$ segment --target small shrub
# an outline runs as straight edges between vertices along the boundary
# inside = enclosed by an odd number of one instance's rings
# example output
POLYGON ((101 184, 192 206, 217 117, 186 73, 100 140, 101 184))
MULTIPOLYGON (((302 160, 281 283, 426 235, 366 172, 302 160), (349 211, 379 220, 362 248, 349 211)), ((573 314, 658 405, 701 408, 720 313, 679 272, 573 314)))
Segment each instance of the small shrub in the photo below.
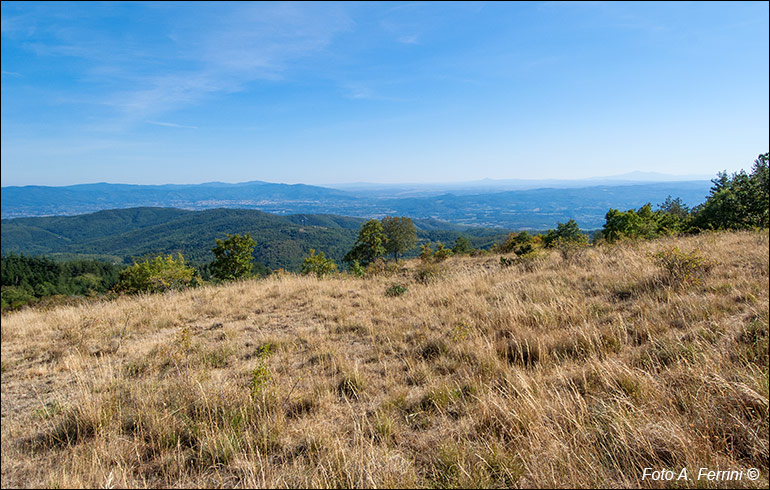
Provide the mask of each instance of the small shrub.
POLYGON ((563 259, 569 261, 583 257, 586 251, 589 247, 588 239, 586 235, 580 235, 576 238, 572 239, 558 238, 551 243, 551 246, 559 251, 563 259))
POLYGON ((433 251, 430 245, 430 242, 426 242, 420 246, 420 254, 419 256, 422 261, 425 262, 429 261, 433 256, 433 251))
POLYGON ((500 265, 502 268, 506 268, 516 263, 516 262, 515 258, 511 258, 503 256, 500 256, 500 265))
POLYGON ((181 252, 176 260, 172 255, 159 256, 134 264, 121 272, 119 281, 116 286, 116 291, 122 293, 133 294, 145 292, 155 293, 171 290, 177 290, 194 285, 194 269, 185 265, 181 252))
POLYGON ((470 241, 467 237, 461 236, 456 239, 454 246, 452 248, 452 252, 456 255, 465 254, 469 254, 474 250, 472 245, 470 241))
POLYGON ((273 345, 268 343, 261 346, 258 351, 257 356, 258 361, 256 366, 251 373, 250 387, 251 397, 256 398, 260 396, 264 389, 271 377, 269 369, 266 362, 273 349, 273 345))
POLYGON ((444 268, 440 264, 434 263, 430 263, 424 262, 419 265, 415 274, 415 280, 420 283, 425 284, 437 279, 442 276, 444 272, 444 268))
POLYGON ((364 277, 366 274, 366 269, 360 264, 358 260, 354 260, 351 264, 349 268, 349 273, 356 277, 364 277))
POLYGON ((378 258, 367 266, 366 271, 366 276, 379 276, 381 275, 386 276, 394 274, 398 269, 398 265, 395 263, 390 263, 381 258, 378 258))
POLYGON ((657 264, 663 269, 664 273, 662 279, 664 283, 673 286, 691 285, 699 283, 701 277, 711 270, 714 264, 713 262, 703 257, 697 249, 690 252, 685 252, 676 247, 671 247, 653 254, 653 258, 657 264))
POLYGON ((311 248, 309 256, 304 259, 301 272, 304 274, 315 274, 318 278, 322 278, 323 276, 331 274, 337 271, 337 266, 333 260, 326 258, 323 252, 316 254, 315 250, 311 248))
POLYGON ((434 253, 434 257, 436 261, 442 261, 453 254, 452 250, 444 246, 441 242, 437 242, 437 248, 434 253))
POLYGON ((386 296, 393 297, 400 296, 406 292, 407 288, 400 284, 396 283, 392 283, 392 285, 388 288, 386 292, 386 296))

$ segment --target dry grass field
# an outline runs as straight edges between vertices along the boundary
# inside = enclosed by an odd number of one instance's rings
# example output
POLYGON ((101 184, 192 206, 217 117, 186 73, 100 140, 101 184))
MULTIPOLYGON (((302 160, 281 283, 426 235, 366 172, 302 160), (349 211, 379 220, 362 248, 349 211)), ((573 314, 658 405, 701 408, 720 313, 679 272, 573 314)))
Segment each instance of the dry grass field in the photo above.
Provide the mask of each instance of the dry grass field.
POLYGON ((288 275, 172 293, 10 313, 2 316, 2 487, 768 487, 768 232, 720 233, 600 246, 564 254, 556 251, 502 268, 498 255, 448 258, 427 277, 418 275, 420 261, 402 262, 396 273, 360 279, 344 275, 325 279, 288 275), (678 277, 658 264, 653 254, 673 247, 696 252, 708 262, 692 274, 678 277), (659 481, 643 478, 644 468, 688 470, 689 481, 659 481), (744 471, 740 481, 697 480, 698 469, 744 471), (395 282, 407 288, 402 294, 385 294, 395 282), (759 468, 759 480, 749 480, 746 469, 759 468))

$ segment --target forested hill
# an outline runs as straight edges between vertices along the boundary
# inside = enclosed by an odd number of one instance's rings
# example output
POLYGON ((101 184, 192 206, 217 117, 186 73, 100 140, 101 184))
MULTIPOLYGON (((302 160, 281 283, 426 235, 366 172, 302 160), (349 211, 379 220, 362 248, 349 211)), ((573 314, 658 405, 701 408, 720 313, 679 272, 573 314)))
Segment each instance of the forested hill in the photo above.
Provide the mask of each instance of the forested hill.
MULTIPOLYGON (((7 219, 2 220, 2 251, 66 258, 94 258, 119 262, 130 263, 132 258, 153 254, 181 252, 190 263, 207 263, 213 259, 212 249, 217 238, 224 238, 226 234, 239 234, 250 233, 257 243, 254 255, 257 261, 272 269, 298 270, 310 249, 321 251, 338 262, 352 248, 364 219, 330 215, 305 214, 280 216, 255 210, 233 209, 216 209, 193 211, 168 208, 142 207, 138 208, 107 210, 85 215, 7 219)), ((475 247, 487 246, 505 236, 507 230, 462 227, 434 220, 414 220, 420 238, 451 244, 461 234, 469 237, 475 247)))

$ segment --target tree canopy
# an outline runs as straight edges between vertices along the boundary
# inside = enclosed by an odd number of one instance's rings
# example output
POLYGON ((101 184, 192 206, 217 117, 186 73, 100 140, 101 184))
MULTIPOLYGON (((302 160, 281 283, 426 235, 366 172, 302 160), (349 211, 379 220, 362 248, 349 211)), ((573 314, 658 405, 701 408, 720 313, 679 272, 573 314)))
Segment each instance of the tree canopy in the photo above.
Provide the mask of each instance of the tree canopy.
POLYGON ((416 228, 411 218, 405 217, 393 217, 387 216, 382 219, 382 226, 384 234, 386 238, 385 247, 388 253, 393 253, 395 260, 398 261, 399 255, 409 251, 417 245, 417 235, 416 228))
POLYGON ((213 277, 222 280, 234 280, 244 278, 251 276, 252 272, 253 251, 256 245, 256 241, 252 239, 251 235, 248 233, 244 235, 233 234, 233 235, 226 234, 226 240, 216 239, 216 245, 212 250, 215 256, 214 260, 211 264, 211 273, 213 277))
POLYGON ((375 219, 371 219, 362 225, 356 242, 350 252, 347 253, 343 259, 344 262, 352 263, 357 260, 361 266, 365 266, 372 262, 387 252, 385 246, 386 238, 383 231, 383 227, 381 222, 375 219))

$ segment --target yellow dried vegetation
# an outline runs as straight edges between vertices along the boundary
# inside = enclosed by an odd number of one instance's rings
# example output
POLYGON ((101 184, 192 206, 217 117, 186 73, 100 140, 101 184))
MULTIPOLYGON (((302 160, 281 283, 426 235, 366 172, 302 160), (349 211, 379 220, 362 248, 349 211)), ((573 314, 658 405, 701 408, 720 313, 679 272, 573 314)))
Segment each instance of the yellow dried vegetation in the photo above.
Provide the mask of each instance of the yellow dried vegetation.
POLYGON ((280 274, 266 279, 51 309, 18 311, 2 316, 2 487, 629 487, 694 486, 767 488, 768 482, 768 232, 720 233, 591 247, 576 254, 546 253, 502 267, 498 256, 449 258, 427 279, 417 259, 366 279, 342 275, 326 278, 280 274), (699 256, 710 265, 695 281, 672 281, 654 255, 673 248, 699 256), (760 469, 760 479, 723 482, 697 481, 693 472, 703 467, 715 470, 760 469), (690 471, 691 481, 665 482, 643 479, 644 468, 690 471), (385 294, 395 283, 404 289, 398 294, 385 294))

